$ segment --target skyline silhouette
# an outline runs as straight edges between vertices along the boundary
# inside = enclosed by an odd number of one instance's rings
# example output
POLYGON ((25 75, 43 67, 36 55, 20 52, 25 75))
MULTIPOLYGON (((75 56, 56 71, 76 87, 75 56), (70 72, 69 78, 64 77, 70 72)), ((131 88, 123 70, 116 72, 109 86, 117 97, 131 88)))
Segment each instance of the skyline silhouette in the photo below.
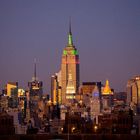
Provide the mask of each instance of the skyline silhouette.
POLYGON ((27 88, 28 81, 31 81, 34 73, 34 58, 36 58, 37 72, 37 76, 41 82, 42 80, 45 92, 50 92, 50 87, 51 75, 59 71, 61 62, 62 51, 67 44, 69 28, 69 17, 71 17, 72 30, 73 36, 73 42, 78 50, 80 59, 80 82, 97 81, 101 81, 104 85, 107 78, 110 82, 111 88, 113 88, 117 91, 125 91, 127 82, 132 77, 140 74, 140 67, 139 63, 140 57, 139 53, 140 51, 140 25, 140 1, 122 0, 113 1, 111 0, 92 0, 86 1, 74 0, 68 1, 62 0, 58 2, 54 0, 50 1, 40 1, 34 0, 14 1, 6 0, 8 1, 0 0, 0 69, 0 88, 1 90, 8 81, 18 81, 20 87, 27 88))

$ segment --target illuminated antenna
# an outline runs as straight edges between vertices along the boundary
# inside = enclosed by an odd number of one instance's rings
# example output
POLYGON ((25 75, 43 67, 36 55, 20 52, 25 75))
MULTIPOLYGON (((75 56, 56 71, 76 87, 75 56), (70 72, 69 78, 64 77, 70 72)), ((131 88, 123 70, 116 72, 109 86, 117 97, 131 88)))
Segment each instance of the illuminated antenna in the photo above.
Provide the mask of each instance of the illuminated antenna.
POLYGON ((69 20, 69 28, 68 41, 68 45, 71 46, 73 45, 72 35, 71 28, 71 17, 69 20))

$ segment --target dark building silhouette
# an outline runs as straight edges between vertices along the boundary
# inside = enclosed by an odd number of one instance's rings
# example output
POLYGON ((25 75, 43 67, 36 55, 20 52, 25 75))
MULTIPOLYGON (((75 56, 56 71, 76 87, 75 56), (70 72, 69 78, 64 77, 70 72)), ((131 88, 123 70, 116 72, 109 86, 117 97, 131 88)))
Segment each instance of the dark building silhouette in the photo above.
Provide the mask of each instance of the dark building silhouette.
POLYGON ((15 134, 15 130, 13 120, 13 116, 8 115, 6 112, 0 112, 0 135, 11 135, 15 134))

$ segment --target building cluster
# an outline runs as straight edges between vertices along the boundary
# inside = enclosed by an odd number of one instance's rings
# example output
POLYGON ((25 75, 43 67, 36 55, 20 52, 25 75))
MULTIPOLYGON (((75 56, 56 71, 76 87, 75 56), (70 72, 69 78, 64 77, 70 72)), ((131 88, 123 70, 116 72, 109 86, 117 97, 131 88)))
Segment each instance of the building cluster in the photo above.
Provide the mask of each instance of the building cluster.
POLYGON ((2 123, 2 127, 0 127, 0 131, 4 134, 9 133, 8 130, 12 133, 22 134, 35 133, 91 133, 125 134, 140 134, 140 76, 135 77, 129 80, 127 84, 127 92, 121 92, 117 93, 110 87, 108 79, 104 85, 101 81, 95 82, 83 82, 80 85, 80 77, 79 56, 78 51, 74 45, 72 39, 71 24, 69 28, 68 38, 68 42, 66 46, 63 50, 60 71, 51 76, 51 92, 50 96, 43 94, 43 85, 42 81, 39 81, 36 75, 36 61, 34 67, 34 75, 32 79, 28 84, 28 89, 26 90, 19 88, 18 82, 8 82, 5 87, 2 91, 0 95, 0 120, 2 123))

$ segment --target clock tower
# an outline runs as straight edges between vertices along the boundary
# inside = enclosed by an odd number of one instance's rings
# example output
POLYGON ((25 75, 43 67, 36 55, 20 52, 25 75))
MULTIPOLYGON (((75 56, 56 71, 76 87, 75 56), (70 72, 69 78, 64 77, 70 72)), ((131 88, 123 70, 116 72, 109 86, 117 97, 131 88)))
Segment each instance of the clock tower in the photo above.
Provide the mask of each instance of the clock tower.
MULTIPOLYGON (((71 28, 71 24, 69 24, 69 25, 68 42, 66 46, 63 50, 61 65, 61 78, 62 94, 62 104, 68 103, 68 99, 67 98, 68 96, 66 95, 67 93, 67 88, 69 79, 69 75, 71 75, 71 81, 73 84, 73 88, 75 89, 75 93, 71 93, 76 95, 78 91, 79 83, 79 77, 80 79, 79 74, 80 74, 79 71, 79 57, 78 52, 73 43, 72 36, 71 28)), ((69 100, 74 98, 72 98, 69 95, 69 100)))

